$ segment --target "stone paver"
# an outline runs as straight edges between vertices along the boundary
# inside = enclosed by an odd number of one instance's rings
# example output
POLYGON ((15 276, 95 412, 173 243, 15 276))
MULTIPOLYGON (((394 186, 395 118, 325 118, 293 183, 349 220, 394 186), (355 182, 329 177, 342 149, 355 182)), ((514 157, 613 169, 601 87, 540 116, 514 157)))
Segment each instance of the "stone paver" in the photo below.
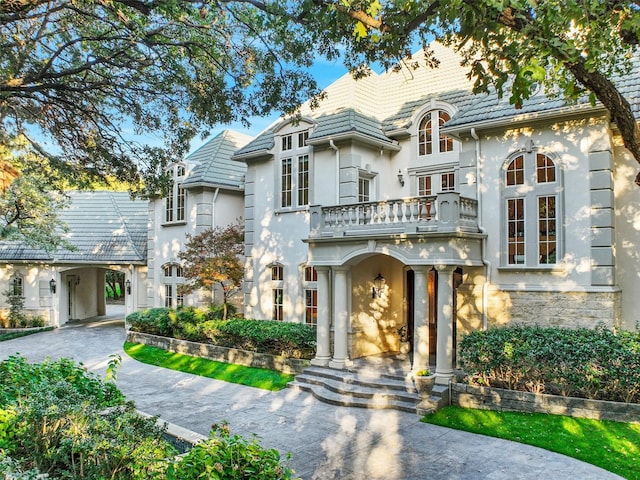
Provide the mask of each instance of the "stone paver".
POLYGON ((143 411, 204 435, 208 434, 212 424, 227 421, 233 432, 244 436, 259 435, 262 446, 292 453, 290 465, 304 480, 419 480, 489 479, 493 480, 536 479, 561 479, 606 480, 620 477, 591 465, 534 447, 421 423, 417 415, 393 411, 338 407, 319 402, 308 393, 287 389, 277 392, 269 392, 144 365, 128 357, 122 350, 125 334, 122 320, 115 318, 93 322, 73 323, 56 330, 0 343, 0 360, 18 352, 34 363, 47 358, 69 357, 83 362, 88 369, 103 375, 111 354, 121 354, 123 361, 117 379, 118 387, 143 411))

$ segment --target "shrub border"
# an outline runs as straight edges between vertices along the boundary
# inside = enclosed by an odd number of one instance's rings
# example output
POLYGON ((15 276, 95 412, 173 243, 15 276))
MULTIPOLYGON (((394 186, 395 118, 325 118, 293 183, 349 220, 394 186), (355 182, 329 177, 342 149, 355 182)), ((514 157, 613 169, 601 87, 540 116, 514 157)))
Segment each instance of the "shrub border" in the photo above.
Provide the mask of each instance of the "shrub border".
POLYGON ((264 368, 288 374, 299 374, 311 364, 309 360, 287 358, 260 353, 183 340, 138 332, 127 331, 126 341, 158 347, 171 352, 189 355, 227 363, 237 364, 250 367, 264 368))
POLYGON ((533 413, 544 413, 604 420, 610 420, 628 423, 640 423, 640 404, 627 403, 543 394, 472 385, 459 383, 451 383, 451 403, 461 407, 502 411, 515 411, 533 413))

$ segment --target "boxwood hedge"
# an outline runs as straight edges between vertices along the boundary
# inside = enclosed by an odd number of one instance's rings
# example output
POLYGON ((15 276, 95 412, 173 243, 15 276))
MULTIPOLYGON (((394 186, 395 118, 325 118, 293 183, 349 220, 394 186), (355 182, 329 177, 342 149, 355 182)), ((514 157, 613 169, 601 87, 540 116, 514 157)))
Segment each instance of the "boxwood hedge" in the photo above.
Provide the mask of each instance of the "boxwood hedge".
POLYGON ((459 346, 458 355, 461 364, 471 383, 509 389, 594 399, 640 403, 640 333, 614 332, 601 326, 594 329, 581 328, 577 329, 516 325, 491 329, 484 331, 474 331, 464 337, 459 346))

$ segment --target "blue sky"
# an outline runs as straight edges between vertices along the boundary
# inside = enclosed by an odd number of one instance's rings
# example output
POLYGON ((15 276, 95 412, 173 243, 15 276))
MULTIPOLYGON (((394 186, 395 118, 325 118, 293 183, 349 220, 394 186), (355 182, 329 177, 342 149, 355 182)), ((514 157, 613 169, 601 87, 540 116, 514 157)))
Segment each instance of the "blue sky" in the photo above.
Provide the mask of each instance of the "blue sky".
MULTIPOLYGON (((211 129, 208 137, 203 140, 198 136, 193 139, 191 143, 190 153, 194 151, 223 130, 233 130, 255 136, 260 133, 278 119, 280 114, 276 112, 267 117, 256 117, 251 120, 251 125, 249 129, 243 126, 239 121, 231 124, 221 124, 211 129)), ((334 62, 330 62, 324 59, 319 59, 309 70, 322 90, 342 76, 348 71, 339 58, 334 62)))

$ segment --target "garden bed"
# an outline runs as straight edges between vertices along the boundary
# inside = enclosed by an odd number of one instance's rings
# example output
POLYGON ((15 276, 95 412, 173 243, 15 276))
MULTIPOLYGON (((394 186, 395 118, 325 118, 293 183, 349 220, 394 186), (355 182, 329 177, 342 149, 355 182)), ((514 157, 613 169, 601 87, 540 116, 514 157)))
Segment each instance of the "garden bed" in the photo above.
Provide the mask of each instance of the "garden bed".
POLYGON ((270 369, 290 374, 299 374, 310 365, 309 360, 282 357, 266 354, 189 341, 132 331, 128 331, 126 341, 136 343, 153 346, 172 352, 210 359, 217 361, 253 367, 270 369))
POLYGON ((451 383, 451 403, 462 407, 503 411, 517 411, 521 412, 554 414, 603 420, 611 420, 630 423, 640 423, 640 404, 618 402, 543 394, 489 387, 477 386, 460 383, 451 383))

